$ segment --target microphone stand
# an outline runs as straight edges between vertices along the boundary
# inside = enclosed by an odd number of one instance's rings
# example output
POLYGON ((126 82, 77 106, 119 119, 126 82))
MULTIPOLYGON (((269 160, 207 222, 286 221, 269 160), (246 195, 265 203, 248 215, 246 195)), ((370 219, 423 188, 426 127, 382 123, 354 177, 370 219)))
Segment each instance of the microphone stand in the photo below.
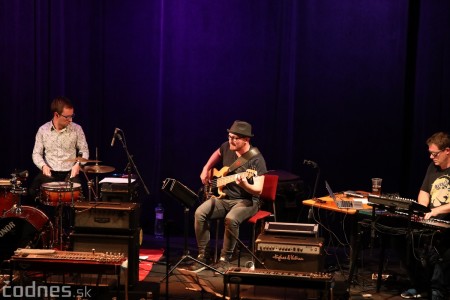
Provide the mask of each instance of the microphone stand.
MULTIPOLYGON (((131 173, 132 167, 136 173, 138 177, 138 178, 142 184, 147 195, 151 195, 141 176, 135 164, 133 159, 128 150, 125 138, 125 135, 122 139, 121 133, 120 135, 118 131, 116 136, 120 141, 126 153, 128 160, 127 170, 128 176, 128 189, 129 199, 131 203, 133 199, 131 184, 131 173)), ((122 132, 122 134, 124 134, 122 130, 119 131, 122 132)))
MULTIPOLYGON (((317 200, 316 197, 316 192, 319 179, 320 175, 320 169, 318 165, 316 165, 317 172, 316 173, 316 177, 315 181, 312 195, 312 199, 315 201, 317 200)), ((311 206, 308 213, 308 220, 313 220, 313 206, 311 206)))

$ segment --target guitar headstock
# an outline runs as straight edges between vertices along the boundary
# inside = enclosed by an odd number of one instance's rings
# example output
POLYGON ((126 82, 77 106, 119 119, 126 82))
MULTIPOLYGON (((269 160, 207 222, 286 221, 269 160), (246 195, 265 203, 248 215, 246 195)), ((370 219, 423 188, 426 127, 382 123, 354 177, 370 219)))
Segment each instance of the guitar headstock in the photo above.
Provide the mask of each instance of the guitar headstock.
POLYGON ((249 179, 253 177, 256 177, 257 175, 257 170, 256 170, 252 168, 253 169, 248 169, 245 171, 246 175, 246 178, 249 179))

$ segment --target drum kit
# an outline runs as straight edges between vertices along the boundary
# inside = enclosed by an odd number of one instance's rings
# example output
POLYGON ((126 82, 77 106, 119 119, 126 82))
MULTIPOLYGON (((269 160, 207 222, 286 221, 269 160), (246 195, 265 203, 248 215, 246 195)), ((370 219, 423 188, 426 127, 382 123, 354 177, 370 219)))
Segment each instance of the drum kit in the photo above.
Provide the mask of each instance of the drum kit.
MULTIPOLYGON (((22 196, 27 195, 27 189, 21 185, 28 176, 28 171, 18 173, 13 173, 11 179, 4 178, 0 178, 0 262, 11 257, 15 250, 19 248, 56 248, 63 251, 65 246, 63 228, 63 208, 68 207, 72 208, 76 202, 84 201, 83 193, 81 184, 76 182, 50 182, 42 184, 40 188, 40 192, 36 199, 42 204, 47 207, 54 208, 55 211, 53 223, 43 211, 31 206, 22 205, 22 196)), ((80 168, 83 174, 84 172, 87 181, 89 193, 89 200, 90 202, 92 193, 96 202, 98 199, 98 175, 115 171, 114 167, 98 165, 99 160, 88 160, 80 157, 66 161, 86 163, 97 163, 94 165, 86 165, 80 168), (96 178, 96 188, 94 188, 93 180, 89 179, 88 174, 94 174, 96 178)))

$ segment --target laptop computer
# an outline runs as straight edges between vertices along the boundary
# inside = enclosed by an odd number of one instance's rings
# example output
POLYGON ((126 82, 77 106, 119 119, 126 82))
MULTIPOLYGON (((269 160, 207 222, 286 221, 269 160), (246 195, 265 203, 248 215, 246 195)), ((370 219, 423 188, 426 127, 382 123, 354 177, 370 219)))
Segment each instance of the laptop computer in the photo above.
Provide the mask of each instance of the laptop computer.
POLYGON ((328 192, 330 196, 336 204, 338 208, 342 209, 346 209, 350 208, 355 209, 363 209, 362 202, 363 201, 355 199, 353 200, 349 200, 337 199, 337 198, 331 188, 327 181, 325 181, 325 185, 328 192))

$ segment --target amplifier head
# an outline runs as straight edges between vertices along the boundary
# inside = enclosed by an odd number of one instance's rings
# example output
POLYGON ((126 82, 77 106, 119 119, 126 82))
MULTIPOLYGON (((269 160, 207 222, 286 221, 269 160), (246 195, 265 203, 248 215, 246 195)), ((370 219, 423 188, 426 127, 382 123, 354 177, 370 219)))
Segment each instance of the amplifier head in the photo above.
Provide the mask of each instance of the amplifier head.
POLYGON ((306 272, 323 272, 323 238, 295 236, 288 236, 265 234, 260 234, 255 242, 256 246, 256 254, 264 265, 270 269, 297 271, 306 272))

